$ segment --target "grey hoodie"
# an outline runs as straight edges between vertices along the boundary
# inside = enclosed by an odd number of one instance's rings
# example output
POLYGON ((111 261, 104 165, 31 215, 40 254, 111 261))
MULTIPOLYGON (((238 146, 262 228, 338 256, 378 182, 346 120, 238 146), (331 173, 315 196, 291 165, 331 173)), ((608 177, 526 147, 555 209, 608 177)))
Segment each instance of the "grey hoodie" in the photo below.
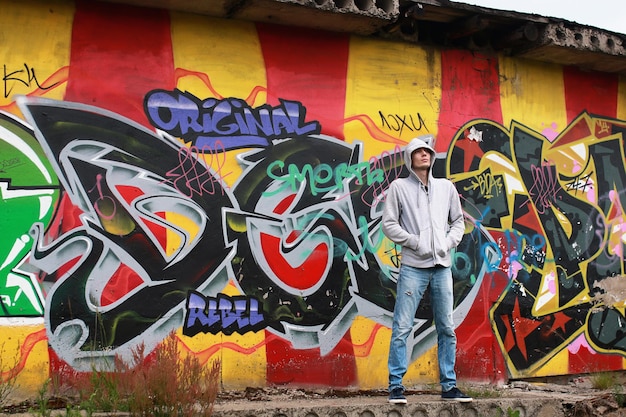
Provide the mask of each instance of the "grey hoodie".
POLYGON ((433 177, 432 168, 435 158, 435 151, 430 145, 434 140, 434 136, 426 135, 414 139, 405 147, 404 154, 405 163, 410 172, 409 177, 397 179, 391 183, 386 195, 383 213, 382 230, 389 239, 402 247, 401 254, 401 264, 422 268, 438 265, 451 267, 451 249, 456 247, 461 241, 464 233, 464 219, 459 195, 453 183, 446 179, 433 177), (431 165, 427 189, 412 169, 411 152, 421 148, 427 148, 431 154, 431 165))

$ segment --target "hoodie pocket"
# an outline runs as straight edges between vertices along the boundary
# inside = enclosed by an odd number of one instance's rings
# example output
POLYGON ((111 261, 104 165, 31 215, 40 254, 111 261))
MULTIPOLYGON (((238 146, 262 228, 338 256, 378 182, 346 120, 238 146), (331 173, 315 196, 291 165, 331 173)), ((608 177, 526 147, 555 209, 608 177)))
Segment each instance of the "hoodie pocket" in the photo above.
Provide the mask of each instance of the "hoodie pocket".
POLYGON ((423 257, 429 255, 432 251, 432 249, 428 240, 421 237, 418 237, 418 243, 416 251, 416 254, 421 257, 423 257))
POLYGON ((439 258, 446 257, 450 250, 449 246, 446 232, 439 230, 434 230, 434 243, 435 253, 439 258))
POLYGON ((433 230, 428 223, 421 222, 418 235, 418 244, 417 248, 416 253, 420 258, 431 258, 433 255, 433 230))

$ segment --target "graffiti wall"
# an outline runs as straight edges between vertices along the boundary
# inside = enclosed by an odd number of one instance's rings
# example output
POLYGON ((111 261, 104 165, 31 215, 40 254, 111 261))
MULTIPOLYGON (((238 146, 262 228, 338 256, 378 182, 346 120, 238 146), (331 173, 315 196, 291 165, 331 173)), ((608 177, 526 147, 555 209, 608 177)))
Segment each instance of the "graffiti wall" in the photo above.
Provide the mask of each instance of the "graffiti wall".
MULTIPOLYGON (((407 174, 402 157, 403 146, 417 134, 437 135, 435 173, 453 180, 461 197, 467 223, 464 238, 454 253, 453 269, 460 380, 490 381, 626 369, 625 303, 626 185, 626 82, 617 75, 587 72, 570 67, 331 33, 92 2, 3 2, 0 23, 3 93, 0 102, 0 325, 2 329, 2 379, 17 376, 20 387, 36 391, 50 375, 109 367, 115 357, 130 359, 140 345, 151 351, 173 331, 182 349, 206 363, 221 359, 224 388, 274 385, 379 388, 387 386, 386 363, 400 252, 381 232, 381 215, 389 182, 407 174)), ((415 316, 408 384, 437 382, 436 345, 428 296, 415 316)))

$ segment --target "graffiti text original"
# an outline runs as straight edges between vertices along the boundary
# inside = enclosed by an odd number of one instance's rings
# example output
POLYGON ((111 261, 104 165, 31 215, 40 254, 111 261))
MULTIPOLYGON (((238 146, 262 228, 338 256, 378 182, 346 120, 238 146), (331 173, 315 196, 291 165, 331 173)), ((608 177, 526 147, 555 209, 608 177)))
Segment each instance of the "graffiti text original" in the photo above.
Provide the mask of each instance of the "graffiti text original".
POLYGON ((321 130, 319 122, 305 122, 306 109, 299 102, 280 100, 280 105, 273 107, 266 104, 253 109, 243 100, 235 98, 218 99, 212 98, 201 100, 191 94, 177 90, 172 91, 154 90, 147 94, 144 103, 145 111, 151 124, 157 128, 200 148, 206 147, 215 148, 215 142, 220 141, 226 150, 248 147, 264 147, 269 145, 272 140, 310 134, 318 134, 321 130))

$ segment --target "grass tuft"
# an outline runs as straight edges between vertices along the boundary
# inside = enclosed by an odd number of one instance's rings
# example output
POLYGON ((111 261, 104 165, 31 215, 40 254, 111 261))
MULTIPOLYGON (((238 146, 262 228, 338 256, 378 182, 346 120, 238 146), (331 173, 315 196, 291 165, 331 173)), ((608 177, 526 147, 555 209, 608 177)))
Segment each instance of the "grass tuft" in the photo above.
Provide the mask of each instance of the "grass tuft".
POLYGON ((594 389, 605 390, 615 386, 617 384, 617 380, 616 376, 612 373, 608 372, 600 372, 592 375, 591 380, 592 386, 594 389))
POLYGON ((493 398, 502 397, 502 392, 492 385, 488 385, 484 384, 486 385, 466 386, 461 387, 465 393, 473 398, 493 398))

